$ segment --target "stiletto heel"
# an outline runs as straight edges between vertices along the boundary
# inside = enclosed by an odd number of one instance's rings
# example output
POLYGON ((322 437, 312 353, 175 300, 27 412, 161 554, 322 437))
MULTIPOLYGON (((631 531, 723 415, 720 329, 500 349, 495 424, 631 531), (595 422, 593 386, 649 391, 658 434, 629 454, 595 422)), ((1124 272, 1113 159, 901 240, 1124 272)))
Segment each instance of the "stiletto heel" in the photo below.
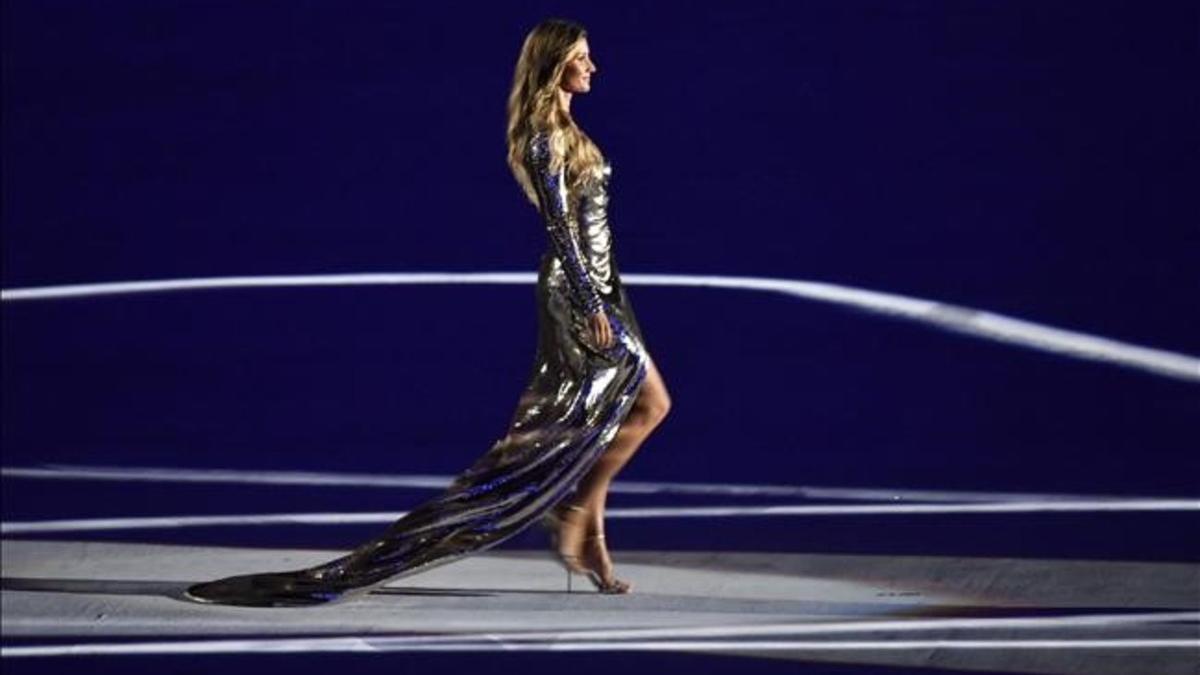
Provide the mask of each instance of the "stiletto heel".
MULTIPOLYGON (((572 592, 572 578, 575 571, 584 572, 585 570, 578 555, 567 553, 561 547, 559 532, 564 522, 564 518, 559 512, 559 507, 555 507, 544 516, 541 524, 550 534, 554 553, 567 572, 567 593, 572 592)), ((560 508, 570 511, 586 512, 585 508, 575 505, 567 505, 560 508)))

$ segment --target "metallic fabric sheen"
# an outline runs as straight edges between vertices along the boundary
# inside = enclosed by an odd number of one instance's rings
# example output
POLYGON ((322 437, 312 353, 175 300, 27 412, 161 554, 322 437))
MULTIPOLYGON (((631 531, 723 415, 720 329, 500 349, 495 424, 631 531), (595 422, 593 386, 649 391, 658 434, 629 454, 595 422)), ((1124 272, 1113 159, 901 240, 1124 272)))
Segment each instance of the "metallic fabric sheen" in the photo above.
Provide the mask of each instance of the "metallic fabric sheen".
POLYGON ((389 526, 384 532, 337 559, 299 570, 234 576, 189 586, 184 597, 202 603, 253 606, 309 606, 345 600, 365 593, 396 578, 421 572, 495 546, 525 529, 566 496, 610 444, 630 410, 645 377, 648 361, 640 330, 619 277, 607 215, 607 189, 612 167, 606 165, 599 177, 575 194, 568 193, 563 170, 551 171, 549 137, 540 132, 531 139, 524 162, 535 185, 550 247, 541 257, 536 293, 539 331, 536 355, 528 384, 519 399, 507 433, 439 495, 419 505, 389 526), (590 333, 587 316, 603 307, 612 324, 614 344, 606 349, 598 347, 590 333))

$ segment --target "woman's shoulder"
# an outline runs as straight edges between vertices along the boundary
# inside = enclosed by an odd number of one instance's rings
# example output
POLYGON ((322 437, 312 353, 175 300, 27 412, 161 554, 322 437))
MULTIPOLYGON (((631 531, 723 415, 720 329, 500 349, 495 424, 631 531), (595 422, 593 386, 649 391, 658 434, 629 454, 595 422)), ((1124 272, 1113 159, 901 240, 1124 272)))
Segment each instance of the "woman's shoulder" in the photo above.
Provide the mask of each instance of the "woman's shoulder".
POLYGON ((557 134, 556 130, 546 127, 532 127, 530 133, 526 146, 526 152, 530 159, 539 160, 544 160, 550 157, 554 150, 557 134))

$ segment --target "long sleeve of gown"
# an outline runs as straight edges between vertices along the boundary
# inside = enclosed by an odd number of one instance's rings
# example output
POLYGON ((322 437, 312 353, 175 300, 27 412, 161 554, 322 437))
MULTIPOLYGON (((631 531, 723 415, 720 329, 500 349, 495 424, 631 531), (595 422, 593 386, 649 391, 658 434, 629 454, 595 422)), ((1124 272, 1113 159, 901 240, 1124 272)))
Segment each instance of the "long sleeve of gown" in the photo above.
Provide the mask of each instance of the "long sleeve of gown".
POLYGON ((603 309, 602 301, 591 279, 585 264, 579 237, 578 226, 568 207, 564 168, 560 167, 557 171, 551 170, 551 150, 548 135, 543 131, 532 136, 527 156, 531 177, 539 203, 539 209, 556 255, 563 265, 574 300, 589 314, 594 314, 603 309))

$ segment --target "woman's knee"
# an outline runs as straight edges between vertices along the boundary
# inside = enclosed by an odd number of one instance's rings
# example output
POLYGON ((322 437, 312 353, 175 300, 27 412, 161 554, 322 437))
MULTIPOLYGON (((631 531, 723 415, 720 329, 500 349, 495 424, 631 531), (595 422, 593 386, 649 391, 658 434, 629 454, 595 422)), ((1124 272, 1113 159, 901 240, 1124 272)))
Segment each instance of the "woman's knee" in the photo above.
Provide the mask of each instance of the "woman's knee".
POLYGON ((669 397, 663 395, 648 386, 638 396, 623 425, 629 433, 635 433, 641 435, 647 435, 659 425, 669 412, 670 404, 669 397))
POLYGON ((669 394, 663 389, 647 401, 647 408, 646 415, 650 422, 651 426, 657 427, 667 416, 671 408, 671 400, 669 394))
POLYGON ((671 408, 671 399, 662 377, 654 363, 651 360, 644 388, 640 393, 638 403, 646 420, 651 428, 658 426, 667 416, 671 408))

